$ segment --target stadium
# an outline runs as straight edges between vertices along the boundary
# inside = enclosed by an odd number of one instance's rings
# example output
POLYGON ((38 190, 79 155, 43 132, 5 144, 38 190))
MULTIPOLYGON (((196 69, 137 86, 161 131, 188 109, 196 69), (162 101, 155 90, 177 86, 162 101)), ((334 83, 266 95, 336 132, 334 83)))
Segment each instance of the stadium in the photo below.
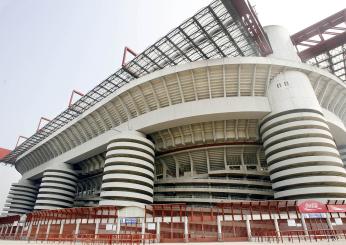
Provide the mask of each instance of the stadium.
POLYGON ((125 48, 122 67, 86 94, 74 91, 80 98, 61 113, 46 124, 12 151, 0 150, 0 162, 13 165, 22 176, 20 181, 12 184, 4 209, 5 216, 0 218, 0 236, 4 239, 53 240, 74 240, 93 239, 107 242, 128 239, 167 241, 233 241, 238 240, 292 238, 311 240, 336 238, 345 239, 346 161, 346 63, 346 9, 292 35, 282 26, 262 26, 250 5, 242 0, 215 0, 141 53, 137 54, 129 48, 125 48), (135 57, 125 63, 127 53, 135 57))

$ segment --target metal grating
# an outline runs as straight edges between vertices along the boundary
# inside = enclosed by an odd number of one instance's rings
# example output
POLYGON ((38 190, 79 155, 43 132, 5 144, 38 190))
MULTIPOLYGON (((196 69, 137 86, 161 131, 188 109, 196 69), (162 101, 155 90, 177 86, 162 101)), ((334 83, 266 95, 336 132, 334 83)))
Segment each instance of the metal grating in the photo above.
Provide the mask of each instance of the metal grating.
MULTIPOLYGON (((11 153, 0 160, 2 162, 10 164, 14 164, 18 156, 24 153, 56 131, 124 85, 137 78, 160 69, 167 67, 194 61, 232 56, 259 56, 261 52, 257 44, 253 40, 251 34, 247 28, 243 26, 237 14, 229 11, 224 5, 221 0, 216 0, 180 25, 136 57, 101 83, 48 123, 41 129, 12 151, 11 153)), ((232 4, 230 0, 227 4, 232 4)))
POLYGON ((307 63, 318 66, 319 68, 326 69, 338 77, 344 82, 346 82, 346 44, 337 47, 321 54, 311 58, 306 61, 307 63))
POLYGON ((310 26, 291 36, 292 41, 295 46, 302 61, 320 67, 318 68, 326 69, 330 72, 338 77, 344 82, 346 82, 346 8, 310 26))

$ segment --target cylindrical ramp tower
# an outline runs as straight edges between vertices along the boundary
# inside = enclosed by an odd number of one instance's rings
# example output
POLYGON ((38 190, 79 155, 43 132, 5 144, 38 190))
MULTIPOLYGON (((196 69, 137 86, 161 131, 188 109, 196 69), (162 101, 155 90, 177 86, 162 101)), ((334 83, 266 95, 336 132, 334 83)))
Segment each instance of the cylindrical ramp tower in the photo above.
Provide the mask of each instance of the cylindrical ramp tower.
POLYGON ((38 190, 38 186, 37 188, 32 181, 24 179, 22 179, 17 183, 13 183, 11 186, 6 202, 5 206, 4 211, 7 211, 8 214, 19 214, 19 215, 28 213, 32 211, 35 203, 38 190))
POLYGON ((121 133, 108 144, 101 190, 101 198, 100 205, 113 205, 126 207, 131 206, 143 207, 147 204, 153 204, 154 168, 154 146, 152 142, 144 137, 146 136, 136 131, 129 131, 121 133))
POLYGON ((332 136, 323 115, 319 104, 309 80, 305 74, 295 71, 287 71, 280 74, 272 80, 268 90, 268 96, 270 104, 272 108, 272 112, 263 119, 260 126, 260 132, 270 173, 275 199, 282 199, 330 198, 346 198, 346 172, 332 136))
MULTIPOLYGON (((260 134, 264 147, 275 199, 346 198, 346 172, 335 143, 308 77, 304 73, 296 71, 285 71, 274 78, 271 82, 268 89, 268 98, 272 109, 271 113, 264 118, 260 126, 260 134)), ((279 26, 269 26, 264 28, 269 38, 273 51, 272 57, 296 62, 300 62, 286 29, 279 26)))
POLYGON ((37 210, 66 208, 73 207, 75 196, 77 181, 77 175, 70 164, 62 163, 61 164, 57 164, 46 170, 44 172, 42 180, 34 209, 37 210))

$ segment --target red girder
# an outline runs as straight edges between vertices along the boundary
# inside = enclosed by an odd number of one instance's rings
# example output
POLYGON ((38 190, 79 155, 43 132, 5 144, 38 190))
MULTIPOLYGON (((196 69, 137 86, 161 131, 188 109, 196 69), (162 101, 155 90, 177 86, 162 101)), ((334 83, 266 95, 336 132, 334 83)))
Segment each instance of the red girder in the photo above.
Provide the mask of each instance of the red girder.
MULTIPOLYGON (((255 12, 251 6, 248 1, 240 0, 231 0, 231 3, 233 7, 238 14, 240 18, 242 25, 246 28, 258 47, 262 56, 266 56, 272 53, 273 52, 271 46, 259 21, 255 12)), ((224 4, 227 8, 227 1, 223 1, 224 4)))
POLYGON ((337 13, 330 16, 310 26, 291 36, 292 42, 296 46, 299 55, 303 62, 322 53, 328 51, 346 43, 346 8, 337 13), (344 24, 344 27, 339 25, 344 24))

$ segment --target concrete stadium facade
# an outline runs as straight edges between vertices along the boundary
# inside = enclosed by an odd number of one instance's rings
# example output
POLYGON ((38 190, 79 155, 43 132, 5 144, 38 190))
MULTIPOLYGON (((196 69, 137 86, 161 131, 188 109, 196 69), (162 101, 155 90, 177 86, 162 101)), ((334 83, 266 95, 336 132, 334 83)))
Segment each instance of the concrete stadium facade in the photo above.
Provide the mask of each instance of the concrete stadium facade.
POLYGON ((68 123, 23 154, 16 160, 15 167, 22 175, 22 180, 12 185, 4 210, 11 214, 23 214, 36 210, 86 206, 110 205, 143 207, 153 203, 187 203, 193 205, 210 205, 229 200, 312 199, 346 199, 346 172, 344 166, 346 153, 346 87, 341 80, 327 71, 301 62, 286 30, 278 26, 269 26, 265 29, 274 53, 266 57, 230 57, 192 62, 180 65, 164 68, 133 80, 68 123))

